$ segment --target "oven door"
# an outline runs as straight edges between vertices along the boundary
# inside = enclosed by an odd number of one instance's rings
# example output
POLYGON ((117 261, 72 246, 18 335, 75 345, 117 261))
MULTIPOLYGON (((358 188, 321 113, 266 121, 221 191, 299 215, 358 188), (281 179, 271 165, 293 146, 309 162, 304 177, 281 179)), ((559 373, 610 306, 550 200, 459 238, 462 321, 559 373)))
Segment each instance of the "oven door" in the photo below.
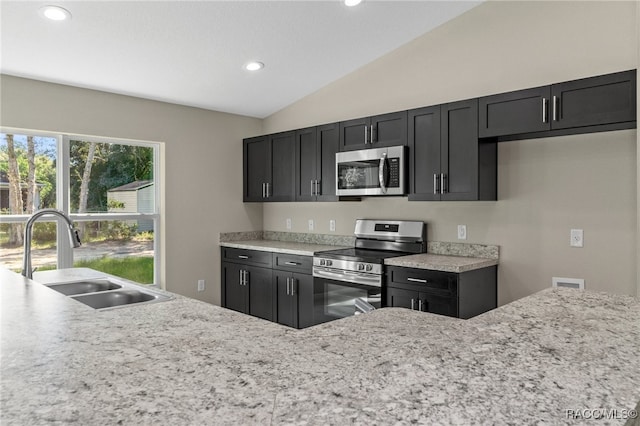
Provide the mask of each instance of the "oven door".
POLYGON ((372 309, 381 307, 382 297, 382 287, 378 284, 381 280, 381 276, 366 276, 372 274, 361 274, 356 278, 354 273, 351 277, 355 280, 363 280, 371 282, 367 284, 355 282, 349 282, 324 276, 314 268, 313 286, 314 290, 314 301, 313 312, 314 324, 318 324, 355 315, 372 309))

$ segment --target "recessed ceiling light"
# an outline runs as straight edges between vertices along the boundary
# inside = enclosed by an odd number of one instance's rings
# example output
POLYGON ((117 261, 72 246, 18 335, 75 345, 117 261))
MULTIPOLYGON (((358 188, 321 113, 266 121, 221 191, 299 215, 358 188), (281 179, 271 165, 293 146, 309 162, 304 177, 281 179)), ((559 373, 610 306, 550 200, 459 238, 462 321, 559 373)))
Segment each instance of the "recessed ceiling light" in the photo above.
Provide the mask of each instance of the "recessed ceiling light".
POLYGON ((351 7, 355 6, 361 3, 362 0, 344 0, 345 5, 351 7))
POLYGON ((253 62, 250 62, 245 65, 245 69, 251 71, 256 71, 261 69, 264 67, 264 63, 256 61, 251 61, 253 62))
POLYGON ((52 5, 48 5, 39 9, 41 14, 45 17, 51 20, 57 21, 61 21, 71 19, 71 13, 67 10, 61 7, 52 5))

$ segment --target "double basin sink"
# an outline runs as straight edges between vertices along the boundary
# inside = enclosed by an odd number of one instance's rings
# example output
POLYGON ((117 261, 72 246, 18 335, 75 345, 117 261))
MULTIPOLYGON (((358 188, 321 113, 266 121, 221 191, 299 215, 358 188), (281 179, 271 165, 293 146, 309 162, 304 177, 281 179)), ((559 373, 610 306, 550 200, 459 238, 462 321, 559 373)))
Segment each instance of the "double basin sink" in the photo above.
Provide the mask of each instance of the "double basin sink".
POLYGON ((169 300, 173 298, 172 296, 146 288, 109 277, 100 277, 102 278, 84 279, 60 283, 49 283, 44 285, 69 297, 75 300, 98 310, 103 310, 112 308, 153 303, 169 300))

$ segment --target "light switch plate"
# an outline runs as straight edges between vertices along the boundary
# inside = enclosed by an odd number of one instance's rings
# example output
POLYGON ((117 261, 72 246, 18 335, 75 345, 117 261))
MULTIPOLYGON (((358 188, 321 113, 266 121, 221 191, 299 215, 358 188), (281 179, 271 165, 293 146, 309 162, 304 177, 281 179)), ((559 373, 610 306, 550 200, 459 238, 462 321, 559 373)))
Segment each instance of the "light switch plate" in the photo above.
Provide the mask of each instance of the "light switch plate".
POLYGON ((198 292, 201 292, 205 290, 205 281, 204 279, 200 279, 199 281, 198 279, 198 288, 197 286, 198 292))
POLYGON ((573 247, 583 247, 584 245, 584 238, 583 229, 571 229, 570 234, 570 246, 573 247))
POLYGON ((286 221, 286 228, 287 230, 291 230, 292 226, 292 222, 290 218, 287 218, 286 221))
POLYGON ((329 229, 331 232, 335 232, 336 228, 336 221, 332 219, 329 222, 329 229))
POLYGON ((314 229, 314 221, 313 219, 309 219, 308 222, 308 227, 309 231, 313 231, 314 229))

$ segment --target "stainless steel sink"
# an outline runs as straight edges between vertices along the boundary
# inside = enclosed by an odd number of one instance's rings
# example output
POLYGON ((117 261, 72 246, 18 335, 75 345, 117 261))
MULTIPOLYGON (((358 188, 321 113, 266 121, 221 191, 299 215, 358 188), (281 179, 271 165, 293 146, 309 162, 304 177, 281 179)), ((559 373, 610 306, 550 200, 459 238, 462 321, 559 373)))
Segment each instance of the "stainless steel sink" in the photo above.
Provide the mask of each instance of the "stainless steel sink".
POLYGON ((132 289, 128 289, 124 290, 110 291, 82 295, 78 296, 73 296, 72 298, 95 309, 101 309, 150 301, 159 299, 162 295, 156 294, 156 295, 132 289))
POLYGON ((120 279, 107 276, 89 279, 80 279, 76 281, 58 282, 50 282, 44 285, 92 308, 100 310, 129 306, 138 306, 144 304, 166 301, 173 299, 175 297, 165 293, 120 279))
POLYGON ((50 288, 66 295, 75 295, 87 293, 92 293, 102 291, 121 289, 122 285, 117 284, 106 279, 96 279, 92 280, 87 280, 75 282, 49 285, 50 288))

